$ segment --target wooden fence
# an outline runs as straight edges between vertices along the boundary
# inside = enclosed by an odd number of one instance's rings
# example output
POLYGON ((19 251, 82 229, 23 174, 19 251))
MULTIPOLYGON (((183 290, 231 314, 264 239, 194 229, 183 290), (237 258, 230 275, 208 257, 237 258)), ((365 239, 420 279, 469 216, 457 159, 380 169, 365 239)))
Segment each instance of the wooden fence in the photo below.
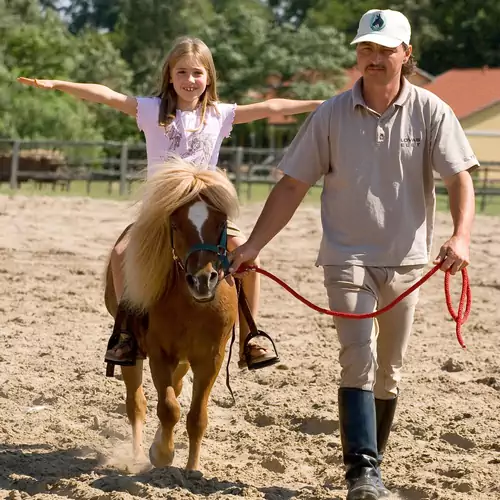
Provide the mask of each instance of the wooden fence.
MULTIPOLYGON (((107 182, 109 193, 117 183, 120 196, 130 192, 132 183, 143 180, 147 163, 145 145, 114 142, 91 142, 10 140, 0 139, 0 183, 9 183, 11 189, 15 190, 24 182, 30 181, 40 186, 50 184, 54 190, 59 186, 65 190, 69 190, 73 181, 85 181, 87 194, 91 192, 92 184, 96 182, 107 182)), ((245 149, 241 147, 221 147, 219 167, 225 168, 240 195, 243 184, 247 189, 247 197, 251 199, 251 184, 274 184, 278 178, 276 166, 283 155, 284 150, 256 149, 245 149)))
MULTIPOLYGON (((30 181, 40 186, 50 184, 54 190, 59 186, 62 190, 70 190, 72 181, 82 181, 86 182, 86 190, 89 195, 95 182, 107 182, 109 194, 117 184, 120 196, 130 193, 132 184, 143 179, 146 166, 146 155, 145 144, 132 144, 117 142, 81 142, 41 140, 37 141, 0 139, 0 183, 8 183, 13 190, 17 189, 22 183, 30 181)), ((219 158, 219 166, 227 171, 228 175, 234 183, 239 195, 243 197, 243 189, 248 200, 252 199, 252 188, 256 185, 268 185, 269 191, 281 176, 277 167, 285 151, 281 149, 262 149, 235 147, 222 147, 219 158)), ((480 209, 484 210, 491 198, 500 195, 500 131, 484 132, 470 131, 470 135, 480 135, 498 138, 499 162, 482 162, 480 158, 481 168, 473 175, 476 194, 480 202, 480 209)), ((436 193, 446 195, 446 190, 441 180, 436 177, 436 193)))

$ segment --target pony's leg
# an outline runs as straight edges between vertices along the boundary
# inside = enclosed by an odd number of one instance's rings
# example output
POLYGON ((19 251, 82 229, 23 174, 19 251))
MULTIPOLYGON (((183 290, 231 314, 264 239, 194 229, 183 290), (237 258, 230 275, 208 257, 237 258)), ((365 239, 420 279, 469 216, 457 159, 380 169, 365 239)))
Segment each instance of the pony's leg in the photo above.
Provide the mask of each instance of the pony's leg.
POLYGON ((220 370, 224 356, 224 351, 217 353, 215 358, 203 360, 203 363, 198 363, 192 367, 194 377, 193 380, 193 389, 192 400, 189 412, 187 416, 187 430, 189 437, 189 455, 186 469, 191 470, 199 470, 200 454, 201 443, 208 423, 208 413, 207 408, 209 396, 214 383, 220 370))
POLYGON ((143 372, 143 360, 138 360, 135 366, 122 366, 121 369, 126 388, 126 405, 127 415, 132 427, 133 449, 134 459, 137 461, 143 461, 146 457, 143 448, 143 429, 146 416, 147 402, 143 390, 142 382, 143 372))
POLYGON ((160 421, 160 425, 156 433, 153 443, 150 448, 149 455, 151 463, 158 468, 169 466, 172 464, 175 452, 174 441, 174 428, 180 417, 180 406, 176 398, 176 393, 174 385, 174 373, 177 367, 177 362, 173 363, 161 356, 150 356, 150 363, 151 373, 158 395, 157 414, 160 421))
POLYGON ((173 385, 176 398, 177 396, 178 398, 181 393, 183 385, 183 379, 190 367, 189 362, 183 362, 178 365, 174 373, 173 378, 173 385))

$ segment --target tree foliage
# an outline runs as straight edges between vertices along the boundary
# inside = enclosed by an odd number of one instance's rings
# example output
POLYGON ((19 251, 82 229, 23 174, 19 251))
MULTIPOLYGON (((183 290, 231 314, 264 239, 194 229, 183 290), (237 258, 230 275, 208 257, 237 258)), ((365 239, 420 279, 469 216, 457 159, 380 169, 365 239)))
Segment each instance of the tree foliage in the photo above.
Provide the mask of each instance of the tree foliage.
MULTIPOLYGON (((354 52, 349 44, 356 32, 360 16, 374 5, 370 0, 347 2, 340 0, 113 0, 0 0, 0 113, 0 135, 5 136, 28 137, 135 139, 140 137, 134 121, 102 106, 91 105, 62 94, 21 87, 15 80, 18 75, 103 83, 114 89, 134 95, 149 95, 156 89, 162 64, 176 36, 188 34, 202 38, 212 50, 217 68, 221 98, 226 101, 245 102, 273 94, 294 98, 328 98, 342 83, 343 69, 354 64, 354 52)), ((380 0, 376 7, 398 9, 406 14, 412 25, 412 44, 420 66, 431 73, 438 74, 454 67, 500 66, 499 49, 500 1, 490 0, 380 0)))
POLYGON ((7 14, 1 19, 0 34, 3 42, 0 48, 0 134, 5 137, 102 140, 113 137, 121 127, 115 126, 119 121, 118 113, 109 113, 102 115, 102 110, 66 95, 24 87, 15 81, 18 76, 85 81, 99 81, 118 89, 128 90, 133 72, 122 59, 118 50, 110 41, 107 34, 88 29, 77 37, 70 33, 67 26, 56 11, 51 8, 42 9, 36 0, 1 0, 0 8, 7 14))

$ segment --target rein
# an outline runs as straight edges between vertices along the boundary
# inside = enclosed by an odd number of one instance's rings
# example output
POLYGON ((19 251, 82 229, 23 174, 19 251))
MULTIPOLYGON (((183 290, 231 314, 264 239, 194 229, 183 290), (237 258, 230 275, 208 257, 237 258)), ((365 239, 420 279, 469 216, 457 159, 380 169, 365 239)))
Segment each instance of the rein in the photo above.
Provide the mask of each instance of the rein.
MULTIPOLYGON (((304 304, 317 312, 331 316, 353 319, 365 319, 374 318, 390 310, 427 281, 440 269, 441 263, 437 264, 413 285, 386 306, 370 313, 353 313, 334 311, 319 306, 311 302, 274 274, 257 266, 249 266, 237 272, 251 271, 259 273, 271 279, 304 304)), ((462 327, 468 319, 471 311, 472 301, 472 294, 467 269, 461 269, 462 283, 461 294, 457 312, 453 308, 450 291, 450 270, 446 271, 444 277, 444 289, 446 304, 450 315, 456 324, 456 337, 461 347, 466 348, 462 335, 462 327)), ((209 251, 216 254, 219 265, 223 272, 223 276, 219 278, 217 286, 228 276, 230 264, 227 249, 227 222, 222 231, 218 245, 202 243, 191 246, 183 262, 177 255, 174 248, 173 233, 171 228, 171 246, 173 259, 185 273, 187 262, 190 256, 199 251, 209 251)), ((256 328, 241 285, 237 279, 238 304, 251 327, 251 332, 245 343, 255 336, 262 335, 270 339, 276 352, 275 344, 270 337, 256 328)), ((232 350, 235 340, 235 325, 233 325, 226 369, 226 385, 233 399, 233 404, 236 402, 230 384, 229 366, 232 354, 232 350)))
MULTIPOLYGON (((270 272, 256 266, 247 267, 243 271, 252 271, 257 272, 273 280, 301 302, 317 312, 331 316, 354 319, 366 319, 376 317, 391 309, 418 288, 440 269, 441 263, 436 265, 417 282, 409 288, 394 300, 383 308, 370 313, 364 313, 360 314, 334 311, 317 306, 308 300, 293 289, 285 282, 270 272)), ((461 332, 461 327, 468 319, 471 310, 472 302, 472 294, 467 271, 465 268, 461 270, 462 280, 462 287, 458 310, 459 311, 455 311, 452 304, 450 290, 450 270, 446 271, 444 278, 444 288, 446 304, 450 315, 456 324, 456 336, 459 343, 462 348, 466 348, 461 332)))

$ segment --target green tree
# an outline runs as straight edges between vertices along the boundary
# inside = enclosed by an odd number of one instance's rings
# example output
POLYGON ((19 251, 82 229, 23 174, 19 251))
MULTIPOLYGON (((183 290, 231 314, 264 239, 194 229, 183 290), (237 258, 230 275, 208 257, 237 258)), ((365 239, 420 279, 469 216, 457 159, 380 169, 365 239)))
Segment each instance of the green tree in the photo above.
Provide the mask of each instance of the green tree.
POLYGON ((37 0, 0 0, 0 7, 5 14, 0 25, 0 34, 3 43, 0 47, 0 135, 24 138, 84 139, 92 140, 115 139, 122 127, 118 112, 102 115, 105 111, 63 94, 24 87, 16 82, 16 76, 22 76, 79 81, 100 81, 121 90, 129 89, 132 73, 106 35, 89 30, 76 37, 70 33, 57 12, 52 9, 41 9, 37 0))
POLYGON ((200 32, 204 25, 210 22, 213 15, 213 10, 210 0, 171 0, 167 1, 159 0, 124 0, 125 4, 121 13, 119 22, 116 28, 116 44, 120 48, 122 56, 134 70, 133 87, 139 93, 149 93, 156 88, 161 74, 161 67, 174 39, 179 36, 188 34, 195 35, 200 32))
POLYGON ((325 99, 331 97, 345 83, 344 69, 354 63, 354 53, 346 47, 345 36, 333 27, 323 26, 312 29, 304 24, 297 29, 287 23, 286 25, 274 27, 269 34, 261 63, 268 75, 273 70, 278 72, 287 84, 279 89, 281 95, 295 98, 308 99, 325 99))
POLYGON ((95 126, 96 117, 92 110, 82 102, 50 92, 46 92, 42 95, 33 93, 30 89, 11 92, 8 102, 0 104, 2 116, 0 123, 0 135, 7 137, 34 139, 81 140, 103 140, 102 133, 95 126))
POLYGON ((271 7, 276 20, 280 24, 292 24, 299 27, 304 21, 311 10, 316 8, 320 4, 321 0, 267 0, 267 4, 271 7))
POLYGON ((87 28, 92 28, 112 32, 115 30, 121 14, 126 4, 126 0, 72 0, 65 9, 65 15, 70 19, 69 28, 72 33, 78 33, 87 28))
POLYGON ((499 50, 500 36, 500 2, 496 0, 453 0, 434 0, 427 8, 426 15, 430 23, 437 29, 434 37, 422 39, 420 59, 422 67, 435 75, 455 67, 461 68, 486 66, 496 67, 500 66, 500 54, 499 50))
POLYGON ((360 18, 368 9, 377 8, 384 9, 389 7, 390 0, 379 0, 375 7, 372 0, 358 0, 355 2, 346 2, 342 0, 318 0, 312 8, 308 10, 304 22, 312 28, 319 26, 331 26, 344 33, 349 43, 355 35, 360 18))
POLYGON ((249 90, 254 89, 256 85, 265 81, 266 74, 260 71, 259 61, 267 39, 272 20, 270 13, 263 6, 251 1, 234 4, 234 8, 215 14, 211 22, 201 28, 198 34, 210 48, 214 58, 218 79, 219 92, 223 100, 240 101, 246 97, 249 90))
MULTIPOLYGON (((313 30, 304 25, 297 28, 289 23, 281 25, 274 22, 273 13, 259 2, 247 0, 217 14, 209 25, 205 27, 201 35, 212 50, 218 75, 219 93, 223 101, 246 103, 265 98, 271 93, 278 96, 299 99, 325 99, 331 97, 343 83, 343 68, 353 64, 353 53, 347 49, 343 35, 332 27, 320 27, 313 30), (282 84, 272 85, 270 77, 282 84)), ((263 122, 237 126, 233 135, 239 144, 250 133, 257 135, 265 135, 263 122)))
POLYGON ((500 18, 500 1, 492 0, 380 0, 375 6, 370 0, 359 0, 353 3, 347 3, 342 0, 318 0, 306 13, 304 23, 311 27, 322 26, 333 26, 345 33, 349 42, 355 35, 360 17, 366 11, 372 8, 391 8, 403 12, 408 18, 412 27, 412 44, 414 53, 421 67, 434 75, 455 67, 480 67, 486 65, 494 67, 500 66, 500 52, 498 51, 500 18))
POLYGON ((272 13, 265 9, 258 15, 245 4, 241 3, 222 14, 217 14, 211 24, 205 27, 203 36, 212 50, 217 69, 221 96, 227 100, 240 101, 249 100, 249 90, 264 93, 268 88, 268 77, 276 75, 287 85, 275 89, 279 94, 294 98, 326 98, 331 96, 342 83, 342 69, 353 63, 352 54, 346 49, 343 35, 333 28, 327 27, 320 27, 314 30, 304 26, 297 28, 289 24, 277 25, 273 22, 272 13))

